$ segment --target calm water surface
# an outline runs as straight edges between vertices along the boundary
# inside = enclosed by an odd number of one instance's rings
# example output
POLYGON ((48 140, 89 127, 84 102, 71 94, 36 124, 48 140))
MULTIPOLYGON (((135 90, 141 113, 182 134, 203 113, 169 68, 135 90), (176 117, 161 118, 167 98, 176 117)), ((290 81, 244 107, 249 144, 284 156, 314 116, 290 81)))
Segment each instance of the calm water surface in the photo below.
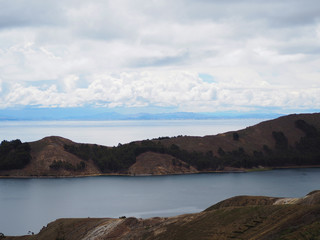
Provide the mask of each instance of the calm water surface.
MULTIPOLYGON (((259 195, 298 197, 302 196, 315 189, 319 189, 320 177, 320 169, 297 169, 295 170, 279 170, 266 172, 248 173, 208 174, 152 177, 116 177, 112 176, 100 177, 54 179, 0 179, 0 231, 8 235, 20 235, 25 234, 29 231, 38 232, 44 225, 58 218, 69 217, 117 217, 125 215, 138 217, 169 216, 200 211, 219 201, 232 196, 245 194, 259 195)), ((2 121, 0 125, 0 138, 8 140, 17 139, 24 141, 34 141, 50 135, 62 136, 77 142, 94 143, 111 146, 136 140, 156 138, 162 136, 169 136, 186 135, 199 136, 210 135, 244 128, 260 122, 264 119, 235 119, 223 120, 212 120, 128 121, 52 121, 8 122, 2 121)))
POLYGON ((61 136, 72 140, 76 142, 87 143, 94 143, 109 146, 115 146, 119 143, 127 143, 132 141, 156 138, 166 136, 173 136, 184 135, 197 136, 212 135, 229 131, 238 130, 258 123, 266 119, 218 119, 214 120, 158 120, 118 121, 0 121, 0 139, 5 140, 21 139, 23 141, 35 141, 47 136, 61 136))
POLYGON ((7 235, 21 235, 31 231, 37 232, 48 223, 58 218, 73 217, 107 217, 132 216, 144 218, 154 216, 169 216, 200 211, 221 200, 237 195, 259 195, 293 197, 300 197, 315 189, 319 189, 320 177, 320 168, 313 169, 296 169, 276 170, 263 172, 241 173, 204 174, 169 176, 137 177, 110 176, 78 178, 48 179, 0 179, 0 231, 7 235))

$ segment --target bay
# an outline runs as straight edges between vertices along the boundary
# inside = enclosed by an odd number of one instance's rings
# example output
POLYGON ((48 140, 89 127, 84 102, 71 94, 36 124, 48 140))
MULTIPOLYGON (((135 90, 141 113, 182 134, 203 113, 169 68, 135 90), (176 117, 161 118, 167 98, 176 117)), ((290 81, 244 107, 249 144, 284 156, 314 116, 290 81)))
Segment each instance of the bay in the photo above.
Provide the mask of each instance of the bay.
POLYGON ((266 119, 216 119, 212 120, 138 120, 134 121, 130 120, 126 121, 0 121, 0 139, 5 140, 10 140, 19 139, 24 142, 35 141, 47 136, 59 136, 67 138, 76 142, 99 144, 109 146, 114 146, 138 140, 150 139, 167 136, 171 137, 180 135, 199 136, 212 135, 229 131, 238 130, 258 123, 266 119))
MULTIPOLYGON (((300 197, 317 188, 320 178, 320 169, 287 169, 264 172, 243 173, 205 174, 170 176, 136 177, 112 176, 77 178, 45 179, 0 179, 0 231, 7 235, 19 235, 26 234, 30 231, 37 232, 48 223, 58 218, 73 217, 107 217, 132 216, 145 218, 155 216, 170 216, 201 211, 213 204, 224 199, 237 195, 258 195, 296 197, 300 197)), ((244 128, 258 123, 266 119, 217 119, 213 120, 187 120, 107 121, 2 121, 0 127, 0 136, 2 140, 20 139, 24 141, 35 141, 47 136, 60 136, 82 143, 95 143, 110 146, 115 146, 119 143, 125 143, 137 140, 150 139, 165 136, 176 136, 181 135, 198 136, 211 135, 244 128)))
POLYGON ((155 216, 171 216, 179 214, 198 212, 224 199, 238 195, 258 195, 286 197, 301 197, 313 190, 319 189, 320 175, 320 168, 306 168, 304 169, 286 169, 261 172, 239 173, 220 173, 185 175, 133 177, 121 176, 108 176, 77 178, 45 179, 0 179, 0 231, 7 235, 19 235, 26 234, 30 231, 37 232, 48 223, 58 218, 91 217, 107 217, 132 216, 144 218, 155 216))

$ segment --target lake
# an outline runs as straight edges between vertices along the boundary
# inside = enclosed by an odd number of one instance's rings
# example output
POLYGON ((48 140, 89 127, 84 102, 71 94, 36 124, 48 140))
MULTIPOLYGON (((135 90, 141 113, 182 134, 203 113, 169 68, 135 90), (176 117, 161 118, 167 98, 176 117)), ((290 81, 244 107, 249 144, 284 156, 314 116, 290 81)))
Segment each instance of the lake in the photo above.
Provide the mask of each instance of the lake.
POLYGON ((220 173, 185 175, 165 176, 128 177, 124 176, 108 176, 77 178, 45 179, 0 179, 0 232, 9 235, 24 235, 31 231, 36 233, 49 222, 59 218, 84 217, 107 217, 132 216, 145 218, 155 216, 168 216, 201 211, 223 199, 238 195, 259 195, 293 197, 301 197, 313 190, 319 189, 320 177, 320 168, 308 168, 304 169, 286 169, 261 172, 239 173, 220 173))
MULTIPOLYGON (((38 232, 44 225, 58 218, 67 217, 106 217, 133 216, 137 217, 168 216, 201 211, 213 204, 226 198, 242 194, 277 196, 300 197, 319 187, 320 177, 320 169, 292 169, 250 173, 206 174, 171 176, 137 177, 108 176, 102 177, 70 178, 54 179, 0 179, 0 231, 8 235, 20 235, 25 234, 29 231, 38 232)), ((114 121, 2 121, 0 125, 0 135, 3 140, 21 139, 23 141, 35 141, 47 136, 60 136, 82 143, 95 143, 110 146, 137 140, 157 138, 163 136, 170 136, 185 135, 198 136, 211 135, 244 128, 259 123, 265 119, 217 119, 215 120, 182 120, 114 121)))
POLYGON ((132 141, 156 138, 166 136, 173 136, 184 135, 197 136, 212 135, 229 131, 238 130, 258 123, 266 119, 216 119, 212 120, 148 120, 126 121, 0 121, 0 139, 5 140, 10 140, 19 139, 22 141, 35 141, 47 136, 59 136, 67 138, 79 143, 92 143, 110 146, 115 146, 119 143, 127 143, 132 141))

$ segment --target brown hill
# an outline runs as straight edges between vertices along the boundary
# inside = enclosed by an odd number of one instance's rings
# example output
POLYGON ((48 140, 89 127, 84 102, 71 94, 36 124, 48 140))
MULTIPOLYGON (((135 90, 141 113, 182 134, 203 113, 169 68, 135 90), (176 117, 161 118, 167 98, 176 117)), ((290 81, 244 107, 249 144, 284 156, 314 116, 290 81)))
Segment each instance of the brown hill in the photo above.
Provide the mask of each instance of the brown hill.
POLYGON ((106 218, 102 219, 59 219, 49 224, 36 235, 31 236, 11 237, 7 237, 8 240, 14 239, 19 240, 54 240, 58 239, 71 240, 126 239, 138 240, 143 239, 171 240, 176 239, 215 239, 219 240, 224 239, 240 239, 263 240, 282 239, 286 240, 299 239, 303 239, 310 240, 319 239, 320 233, 320 191, 315 191, 302 198, 292 199, 246 196, 240 196, 225 200, 199 213, 182 215, 174 217, 164 218, 137 219, 132 217, 115 219, 106 218))
POLYGON ((70 165, 75 167, 83 161, 83 160, 71 153, 65 151, 64 146, 65 144, 72 145, 77 144, 70 140, 60 137, 54 136, 46 137, 38 141, 32 142, 29 143, 31 147, 31 161, 25 168, 6 171, 0 171, 1 175, 6 176, 22 177, 31 176, 37 177, 38 176, 73 176, 90 175, 99 173, 99 171, 95 165, 90 161, 86 162, 86 166, 84 170, 78 171, 68 170, 63 168, 56 170, 50 167, 55 162, 69 163, 70 165))
POLYGON ((241 148, 251 155, 254 150, 261 150, 265 144, 267 146, 271 149, 274 149, 275 144, 275 140, 271 132, 283 132, 287 138, 290 146, 293 146, 301 137, 306 136, 304 132, 295 126, 295 121, 300 120, 304 120, 304 121, 320 130, 320 113, 315 113, 313 114, 293 114, 262 122, 256 125, 248 127, 244 129, 236 131, 231 131, 226 133, 215 135, 210 135, 203 137, 197 137, 187 136, 165 139, 161 140, 162 143, 168 146, 174 144, 178 146, 182 149, 185 149, 191 152, 194 151, 206 152, 211 151, 216 155, 218 155, 219 146, 225 151, 230 151, 241 148), (233 134, 238 133, 239 138, 238 140, 234 140, 233 134))

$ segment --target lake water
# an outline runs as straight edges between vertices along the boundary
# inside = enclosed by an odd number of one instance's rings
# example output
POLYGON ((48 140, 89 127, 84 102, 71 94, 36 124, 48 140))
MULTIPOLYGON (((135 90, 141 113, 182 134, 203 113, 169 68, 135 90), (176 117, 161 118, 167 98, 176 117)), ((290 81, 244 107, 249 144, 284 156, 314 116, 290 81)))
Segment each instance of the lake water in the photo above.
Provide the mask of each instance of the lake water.
POLYGON ((293 197, 302 197, 312 190, 319 189, 320 177, 320 168, 311 169, 290 169, 261 172, 241 173, 220 173, 168 176, 137 177, 109 176, 77 178, 47 179, 0 179, 0 231, 7 235, 21 235, 31 231, 37 232, 48 223, 58 218, 79 217, 107 217, 132 216, 145 218, 155 216, 168 216, 201 211, 219 201, 237 195, 259 195, 293 197))
POLYGON ((189 135, 196 136, 212 135, 229 131, 238 130, 258 123, 266 119, 217 119, 213 120, 154 120, 122 121, 0 121, 0 139, 5 140, 21 139, 23 141, 35 141, 47 136, 61 136, 72 140, 76 142, 87 143, 94 143, 109 146, 115 146, 119 143, 126 143, 137 140, 149 139, 167 136, 189 135))
MULTIPOLYGON (((300 197, 315 189, 319 189, 320 175, 320 169, 296 169, 294 170, 280 170, 264 172, 248 173, 204 174, 173 176, 145 177, 122 177, 116 176, 54 179, 0 179, 0 231, 8 235, 20 235, 25 234, 29 231, 38 232, 44 225, 58 218, 69 217, 117 217, 125 215, 138 217, 167 216, 201 211, 220 200, 237 195, 258 195, 300 197)), ((95 143, 110 146, 137 140, 156 138, 162 136, 171 136, 184 135, 199 136, 210 135, 244 128, 260 122, 264 119, 232 119, 226 120, 221 119, 217 120, 176 120, 160 121, 156 120, 140 121, 10 121, 2 121, 0 125, 0 136, 1 140, 21 139, 23 141, 35 141, 47 136, 55 135, 65 137, 77 142, 88 143, 95 143)))

